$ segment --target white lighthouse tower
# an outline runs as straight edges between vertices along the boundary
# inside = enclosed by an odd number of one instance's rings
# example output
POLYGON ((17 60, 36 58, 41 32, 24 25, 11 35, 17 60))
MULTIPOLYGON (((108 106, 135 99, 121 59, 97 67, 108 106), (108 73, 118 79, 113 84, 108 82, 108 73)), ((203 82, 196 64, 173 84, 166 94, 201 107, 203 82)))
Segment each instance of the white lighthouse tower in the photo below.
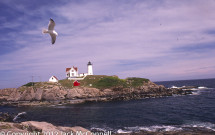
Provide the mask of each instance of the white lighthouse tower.
POLYGON ((88 75, 93 75, 93 72, 92 63, 89 61, 87 65, 88 67, 88 75))

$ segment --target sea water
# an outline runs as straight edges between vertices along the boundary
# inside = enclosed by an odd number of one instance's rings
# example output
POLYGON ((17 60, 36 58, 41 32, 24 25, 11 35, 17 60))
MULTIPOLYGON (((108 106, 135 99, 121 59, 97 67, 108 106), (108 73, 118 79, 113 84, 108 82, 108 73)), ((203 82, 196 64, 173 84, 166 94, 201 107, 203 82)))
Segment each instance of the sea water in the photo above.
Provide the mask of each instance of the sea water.
POLYGON ((66 126, 80 126, 84 127, 88 129, 95 130, 111 131, 120 133, 129 132, 133 132, 142 130, 149 131, 168 131, 183 130, 190 127, 198 127, 215 130, 215 79, 205 79, 203 80, 194 80, 176 81, 154 82, 160 85, 164 85, 167 87, 171 87, 196 86, 200 88, 196 90, 197 94, 182 96, 177 96, 154 98, 149 98, 137 100, 124 101, 104 102, 90 103, 70 105, 55 105, 43 107, 18 107, 0 106, 0 112, 8 112, 16 114, 23 112, 27 113, 26 120, 41 121, 45 121, 51 123, 55 125, 66 126))

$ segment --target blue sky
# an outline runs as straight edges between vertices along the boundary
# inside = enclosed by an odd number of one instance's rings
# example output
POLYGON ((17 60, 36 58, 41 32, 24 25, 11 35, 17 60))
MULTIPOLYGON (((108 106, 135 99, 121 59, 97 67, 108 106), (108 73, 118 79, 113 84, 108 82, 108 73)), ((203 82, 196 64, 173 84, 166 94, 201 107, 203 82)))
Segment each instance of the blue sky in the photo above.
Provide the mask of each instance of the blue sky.
POLYGON ((0 0, 0 88, 13 87, 18 87, 32 80, 30 76, 35 76, 34 81, 48 81, 49 77, 54 75, 61 79, 65 79, 65 68, 73 66, 77 66, 80 73, 87 72, 87 62, 90 60, 93 64, 94 74, 117 75, 121 78, 132 77, 144 77, 154 81, 209 78, 215 78, 215 14, 215 0, 179 0, 126 0, 72 0, 58 1, 48 0, 44 1, 40 0, 0 0), (42 29, 47 28, 49 18, 53 18, 57 24, 55 28, 59 35, 57 38, 55 45, 51 45, 50 36, 41 34, 42 29))

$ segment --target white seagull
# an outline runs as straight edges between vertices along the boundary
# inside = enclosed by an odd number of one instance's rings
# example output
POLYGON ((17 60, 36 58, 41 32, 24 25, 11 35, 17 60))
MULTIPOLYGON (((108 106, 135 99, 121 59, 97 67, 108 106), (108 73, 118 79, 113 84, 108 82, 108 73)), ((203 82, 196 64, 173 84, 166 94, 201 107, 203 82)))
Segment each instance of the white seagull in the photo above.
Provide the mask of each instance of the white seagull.
POLYGON ((54 20, 50 18, 50 20, 48 25, 48 29, 49 30, 45 29, 41 32, 44 34, 45 33, 49 33, 51 37, 52 41, 51 40, 52 44, 54 44, 56 40, 56 36, 58 36, 58 33, 54 30, 55 24, 54 20))

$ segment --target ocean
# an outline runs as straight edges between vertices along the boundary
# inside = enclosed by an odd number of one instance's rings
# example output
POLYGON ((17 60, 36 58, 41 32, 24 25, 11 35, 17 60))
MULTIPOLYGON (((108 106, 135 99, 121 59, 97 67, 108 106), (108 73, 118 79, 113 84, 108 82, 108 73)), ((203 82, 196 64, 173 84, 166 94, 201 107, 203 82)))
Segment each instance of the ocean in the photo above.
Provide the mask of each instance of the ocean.
POLYGON ((44 121, 49 122, 55 125, 66 126, 81 126, 88 129, 94 130, 98 130, 111 131, 120 133, 127 132, 134 132, 143 130, 148 131, 167 131, 182 130, 186 129, 190 127, 198 127, 215 130, 215 79, 203 79, 201 80, 193 80, 175 81, 155 82, 156 84, 163 85, 169 87, 196 86, 200 88, 193 95, 179 96, 175 96, 155 98, 148 98, 137 100, 123 101, 103 102, 87 103, 83 104, 67 105, 60 105, 44 107, 20 107, 4 106, 0 106, 0 112, 7 112, 16 114, 22 112, 27 112, 26 120, 40 121, 44 121))

